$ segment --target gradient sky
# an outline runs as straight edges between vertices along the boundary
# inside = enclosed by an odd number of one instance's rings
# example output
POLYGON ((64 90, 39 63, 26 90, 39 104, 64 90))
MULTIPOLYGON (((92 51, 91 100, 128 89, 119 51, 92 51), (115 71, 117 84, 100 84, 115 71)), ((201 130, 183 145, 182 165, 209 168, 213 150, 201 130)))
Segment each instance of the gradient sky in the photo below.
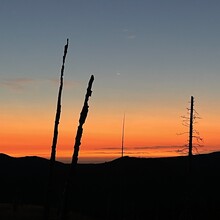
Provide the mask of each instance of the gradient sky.
POLYGON ((204 147, 198 149, 200 153, 220 150, 220 102, 219 98, 220 90, 219 84, 220 80, 220 27, 220 1, 216 0, 76 0, 49 1, 45 0, 7 0, 1 1, 0 14, 0 96, 1 110, 0 152, 15 156, 35 155, 49 157, 51 148, 60 72, 64 45, 69 37, 69 47, 66 61, 62 105, 57 152, 57 157, 71 157, 80 112, 83 104, 86 89, 91 73, 95 76, 92 96, 89 102, 90 109, 84 129, 80 154, 80 161, 103 161, 120 156, 122 124, 124 112, 126 116, 125 129, 125 155, 147 157, 181 155, 176 152, 183 145, 187 143, 187 135, 176 135, 189 129, 183 126, 181 116, 186 115, 191 95, 195 96, 195 108, 202 118, 195 126, 204 140, 204 147))

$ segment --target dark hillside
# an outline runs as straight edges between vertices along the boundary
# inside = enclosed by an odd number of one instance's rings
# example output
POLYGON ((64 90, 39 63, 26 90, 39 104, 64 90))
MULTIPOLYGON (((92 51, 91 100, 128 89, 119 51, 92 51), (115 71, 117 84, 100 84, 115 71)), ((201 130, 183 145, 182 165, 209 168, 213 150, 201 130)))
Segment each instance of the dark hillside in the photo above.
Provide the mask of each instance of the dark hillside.
MULTIPOLYGON (((28 157, 14 158, 0 153, 0 174, 1 178, 0 189, 0 202, 12 202, 17 199, 19 203, 34 204, 42 204, 43 196, 45 192, 49 169, 48 167, 49 161, 46 159, 38 157, 28 157)), ((67 165, 64 164, 57 161, 56 166, 56 186, 60 192, 63 182, 64 177, 65 179, 65 174, 67 165)))
MULTIPOLYGON (((97 219, 133 219, 171 219, 175 220, 180 219, 190 219, 186 216, 190 213, 192 219, 220 219, 220 153, 213 153, 205 155, 198 155, 193 157, 192 172, 190 177, 188 173, 188 157, 159 158, 136 158, 126 157, 117 159, 113 161, 99 164, 79 164, 77 170, 76 177, 73 187, 76 191, 72 194, 72 199, 70 205, 74 211, 97 219)), ((31 204, 42 205, 44 201, 44 197, 48 172, 48 160, 36 157, 13 158, 5 155, 0 155, 0 173, 1 177, 0 190, 0 203, 12 202, 16 200, 21 204, 31 204)), ((68 164, 56 162, 56 177, 55 192, 53 200, 53 206, 58 209, 59 207, 63 186, 68 168, 68 164)))

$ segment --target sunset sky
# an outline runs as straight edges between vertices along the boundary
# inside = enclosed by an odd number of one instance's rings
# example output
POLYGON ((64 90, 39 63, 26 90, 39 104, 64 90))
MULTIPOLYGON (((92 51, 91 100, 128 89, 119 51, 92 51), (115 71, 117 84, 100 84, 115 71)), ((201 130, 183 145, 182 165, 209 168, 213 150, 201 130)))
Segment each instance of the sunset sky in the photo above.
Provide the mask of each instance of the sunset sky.
POLYGON ((187 132, 188 128, 183 126, 181 116, 187 115, 191 95, 195 97, 195 108, 201 118, 195 126, 204 140, 203 147, 198 149, 200 154, 220 150, 220 17, 220 1, 214 0, 78 0, 45 0, 9 0, 1 1, 0 14, 0 100, 1 108, 0 152, 15 156, 37 155, 48 158, 50 154, 51 148, 60 72, 64 45, 69 37, 69 47, 65 65, 63 97, 57 149, 57 158, 62 161, 71 157, 78 123, 79 115, 81 111, 89 78, 93 74, 95 78, 92 96, 89 101, 89 113, 85 124, 79 158, 81 162, 100 162, 120 157, 121 151, 122 122, 125 113, 125 137, 124 141, 125 151, 123 155, 143 157, 154 157, 183 155, 177 152, 183 145, 187 144, 188 135, 176 135, 180 133, 187 132))

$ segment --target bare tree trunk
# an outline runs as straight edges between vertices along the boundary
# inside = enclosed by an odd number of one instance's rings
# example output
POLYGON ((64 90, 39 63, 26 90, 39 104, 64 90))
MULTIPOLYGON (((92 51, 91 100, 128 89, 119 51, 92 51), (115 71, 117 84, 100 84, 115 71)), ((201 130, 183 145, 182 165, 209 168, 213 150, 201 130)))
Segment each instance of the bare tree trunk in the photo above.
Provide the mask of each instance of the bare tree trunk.
MULTIPOLYGON (((91 96, 92 92, 91 88, 94 80, 94 76, 92 75, 89 81, 86 96, 85 94, 85 99, 83 107, 80 115, 79 124, 77 131, 77 133, 75 139, 74 151, 72 157, 72 161, 70 165, 70 168, 66 183, 64 190, 63 199, 61 206, 61 210, 60 217, 61 220, 66 220, 67 218, 69 201, 69 197, 71 194, 72 181, 75 174, 76 166, 77 168, 78 156, 79 152, 81 143, 81 139, 83 131, 83 125, 85 122, 88 112, 89 107, 88 105, 89 97, 91 96)), ((74 189, 72 190, 76 190, 78 189, 74 189)))
POLYGON ((58 95, 57 103, 57 107, 55 119, 54 129, 52 145, 51 150, 51 154, 49 166, 49 175, 48 184, 47 188, 45 205, 44 214, 44 218, 45 220, 49 219, 50 205, 50 198, 52 194, 52 189, 54 172, 54 168, 56 156, 56 148, 58 136, 58 128, 60 119, 61 111, 61 101, 63 85, 63 81, 64 69, 65 61, 67 53, 68 45, 68 40, 67 38, 67 43, 64 48, 63 62, 62 63, 60 79, 60 85, 58 95))
POLYGON ((189 162, 188 169, 189 175, 189 179, 191 179, 192 169, 192 160, 193 152, 192 154, 193 146, 193 131, 194 115, 194 98, 195 97, 191 96, 191 101, 190 114, 190 118, 189 133, 189 150, 188 154, 189 162))
POLYGON ((193 132, 194 114, 194 98, 192 95, 191 97, 190 112, 190 116, 189 133, 189 144, 188 161, 188 168, 187 185, 187 198, 185 210, 182 214, 185 215, 185 219, 187 216, 187 219, 192 219, 191 213, 192 211, 192 182, 193 176, 192 171, 193 165, 192 167, 193 151, 192 153, 193 147, 193 132))
POLYGON ((189 134, 189 151, 188 156, 190 157, 192 156, 193 140, 193 120, 194 108, 193 110, 194 106, 194 98, 195 97, 191 96, 191 102, 190 115, 190 119, 189 134))

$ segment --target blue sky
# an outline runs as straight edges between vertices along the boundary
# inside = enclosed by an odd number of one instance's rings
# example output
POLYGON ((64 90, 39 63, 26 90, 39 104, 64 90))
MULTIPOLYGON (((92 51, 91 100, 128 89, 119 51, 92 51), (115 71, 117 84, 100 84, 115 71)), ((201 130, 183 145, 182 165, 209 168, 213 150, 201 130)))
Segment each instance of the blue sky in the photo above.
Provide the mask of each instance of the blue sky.
MULTIPOLYGON (((64 104, 68 110, 64 110, 66 118, 75 113, 74 120, 77 121, 78 116, 87 83, 91 74, 95 74, 94 92, 92 115, 100 123, 114 116, 116 121, 126 112, 132 121, 144 114, 150 117, 171 119, 176 118, 176 125, 182 124, 178 116, 184 114, 191 95, 194 95, 198 105, 198 111, 204 118, 202 131, 206 132, 212 130, 212 135, 219 133, 220 128, 216 123, 219 119, 220 105, 219 98, 220 64, 219 60, 220 54, 220 28, 220 2, 212 0, 208 1, 200 0, 169 0, 165 1, 145 0, 104 0, 40 1, 9 0, 1 2, 0 15, 1 38, 0 45, 0 100, 3 105, 3 115, 24 111, 29 114, 34 111, 39 119, 42 112, 50 111, 51 118, 53 118, 57 91, 57 82, 60 71, 63 48, 68 37, 70 41, 65 72, 64 104)), ((218 145, 217 140, 214 145, 218 145)))
POLYGON ((86 76, 90 72, 105 76, 118 73, 128 75, 132 81, 138 76, 153 82, 158 82, 160 77, 168 81, 172 78, 176 83, 180 79, 191 89, 198 84, 206 84, 208 74, 210 80, 215 81, 218 76, 219 38, 219 1, 119 1, 81 1, 4 1, 1 6, 0 22, 1 26, 1 67, 2 74, 40 77, 45 76, 45 70, 47 76, 53 75, 59 64, 61 51, 66 38, 70 38, 69 61, 68 68, 72 70, 75 76, 86 76), (196 84, 190 85, 188 77, 196 84))

